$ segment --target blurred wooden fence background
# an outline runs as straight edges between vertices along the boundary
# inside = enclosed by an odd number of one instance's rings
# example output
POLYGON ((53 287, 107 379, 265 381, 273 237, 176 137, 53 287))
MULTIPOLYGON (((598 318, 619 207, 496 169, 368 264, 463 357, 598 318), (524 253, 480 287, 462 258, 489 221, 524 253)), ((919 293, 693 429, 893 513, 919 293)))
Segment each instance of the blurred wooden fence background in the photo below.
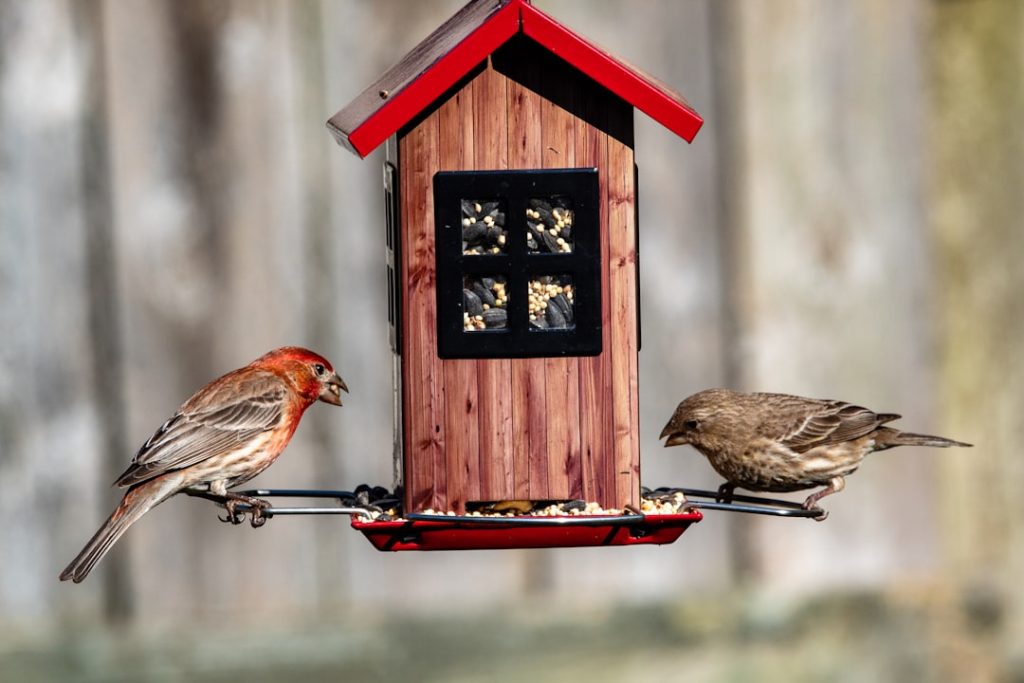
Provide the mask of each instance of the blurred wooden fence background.
POLYGON ((540 8, 683 92, 708 121, 692 147, 638 115, 643 333, 641 384, 643 482, 649 485, 716 486, 706 461, 687 449, 662 450, 655 437, 679 398, 715 384, 837 397, 904 414, 906 426, 973 441, 970 452, 899 451, 874 457, 834 499, 827 524, 709 516, 672 547, 626 550, 382 555, 337 519, 278 519, 259 531, 219 524, 214 508, 197 500, 173 500, 146 516, 81 588, 57 583, 56 575, 116 503, 107 485, 155 428, 201 383, 280 344, 305 343, 331 357, 353 390, 343 410, 313 409, 285 457, 256 483, 267 486, 351 488, 362 482, 391 484, 391 407, 379 156, 361 161, 332 143, 323 122, 459 6, 462 0, 160 0, 0 0, 0 553, 0 626, 89 622, 103 615, 167 622, 330 613, 351 605, 433 609, 455 601, 499 602, 532 592, 578 601, 638 600, 746 585, 794 593, 844 586, 980 581, 1007 593, 1017 634, 1024 635, 1024 601, 1013 582, 1024 573, 1023 422, 1024 254, 1024 6, 1013 2, 912 2, 536 0, 540 8))

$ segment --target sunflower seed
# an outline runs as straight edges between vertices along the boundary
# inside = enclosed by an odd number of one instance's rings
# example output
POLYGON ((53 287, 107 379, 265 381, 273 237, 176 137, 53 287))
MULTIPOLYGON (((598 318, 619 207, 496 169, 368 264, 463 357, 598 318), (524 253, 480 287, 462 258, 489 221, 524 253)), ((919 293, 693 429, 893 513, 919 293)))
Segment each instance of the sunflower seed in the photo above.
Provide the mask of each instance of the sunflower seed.
POLYGON ((567 327, 566 318, 556 305, 549 305, 545 310, 546 319, 549 328, 563 328, 567 327))
POLYGON ((560 293, 553 297, 549 300, 559 311, 563 316, 567 323, 572 323, 574 318, 572 306, 564 294, 560 293))
POLYGON ((502 308, 492 308, 483 312, 483 319, 488 329, 496 329, 505 328, 507 325, 507 311, 502 308))
POLYGON ((486 238, 490 244, 494 245, 499 243, 499 238, 504 234, 504 230, 502 227, 495 224, 486 229, 486 238))
POLYGON ((481 299, 472 291, 465 289, 463 290, 464 304, 464 312, 472 316, 482 315, 483 311, 481 299))
POLYGON ((474 281, 471 286, 472 287, 472 291, 479 299, 482 304, 486 304, 491 307, 495 306, 495 298, 493 292, 479 281, 474 281))
POLYGON ((557 238, 553 236, 546 231, 541 233, 542 240, 548 252, 553 253, 558 253, 561 249, 560 245, 557 242, 557 238))
POLYGON ((471 245, 478 244, 485 236, 487 232, 487 226, 480 222, 476 222, 464 227, 461 235, 465 245, 471 245))

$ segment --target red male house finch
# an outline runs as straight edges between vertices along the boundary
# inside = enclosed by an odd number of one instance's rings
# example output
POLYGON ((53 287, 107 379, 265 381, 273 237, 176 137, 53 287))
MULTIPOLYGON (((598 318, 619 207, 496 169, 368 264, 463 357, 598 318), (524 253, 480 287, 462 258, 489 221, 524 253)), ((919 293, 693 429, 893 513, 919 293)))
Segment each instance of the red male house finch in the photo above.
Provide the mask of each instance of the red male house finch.
POLYGON ((944 447, 972 445, 936 436, 903 432, 882 425, 900 418, 898 414, 878 413, 841 401, 812 399, 782 394, 760 393, 742 393, 721 389, 709 389, 690 396, 681 402, 658 438, 667 438, 665 446, 689 444, 706 456, 712 466, 727 481, 719 490, 726 499, 737 486, 752 491, 787 492, 821 486, 826 488, 809 495, 802 506, 810 510, 821 497, 844 490, 846 476, 855 471, 868 453, 903 445, 944 447))
POLYGON ((125 531, 146 512, 173 495, 182 492, 221 500, 229 512, 225 520, 240 524, 246 514, 235 510, 239 503, 249 504, 254 528, 266 522, 262 512, 270 504, 266 501, 230 492, 226 490, 254 478, 272 464, 288 444, 307 408, 318 400, 341 406, 340 391, 349 389, 324 357, 300 347, 285 347, 270 352, 246 366, 210 382, 186 401, 137 452, 128 468, 114 484, 128 489, 119 505, 59 578, 80 583, 125 531))

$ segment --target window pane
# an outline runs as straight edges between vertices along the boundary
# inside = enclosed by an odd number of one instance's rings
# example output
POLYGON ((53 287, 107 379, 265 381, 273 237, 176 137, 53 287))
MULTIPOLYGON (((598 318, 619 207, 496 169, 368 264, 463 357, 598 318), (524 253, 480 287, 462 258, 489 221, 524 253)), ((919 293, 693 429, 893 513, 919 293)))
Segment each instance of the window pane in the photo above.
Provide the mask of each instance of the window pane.
POLYGON ((465 332, 475 332, 485 330, 507 329, 508 324, 507 311, 508 301, 507 278, 500 275, 493 276, 468 276, 463 278, 463 328, 465 332))
POLYGON ((575 289, 570 275, 553 275, 535 278, 528 283, 529 297, 528 303, 530 326, 534 329, 573 329, 575 325, 575 289))
POLYGON ((503 200, 461 199, 462 247, 464 255, 506 254, 506 238, 505 220, 506 212, 503 200))
POLYGON ((573 249, 573 224, 574 212, 571 198, 567 196, 556 196, 548 198, 530 198, 526 211, 527 223, 529 229, 527 239, 528 251, 542 253, 571 253, 573 249))

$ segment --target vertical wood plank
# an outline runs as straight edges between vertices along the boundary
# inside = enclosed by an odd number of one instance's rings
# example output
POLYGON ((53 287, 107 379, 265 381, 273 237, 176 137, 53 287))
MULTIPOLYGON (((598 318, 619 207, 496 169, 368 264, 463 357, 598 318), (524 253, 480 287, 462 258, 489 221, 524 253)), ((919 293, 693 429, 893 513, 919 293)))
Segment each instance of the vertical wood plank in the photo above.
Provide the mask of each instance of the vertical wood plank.
POLYGON ((612 471, 616 506, 639 503, 638 395, 637 376, 637 319, 636 315, 637 271, 636 237, 634 220, 635 202, 632 139, 633 110, 623 105, 609 107, 610 126, 615 135, 608 135, 608 227, 609 245, 607 297, 610 305, 610 354, 613 390, 611 394, 613 425, 612 471))
MULTIPOLYGON (((579 358, 568 358, 545 358, 544 362, 547 426, 546 442, 548 486, 547 497, 557 499, 582 496, 580 456, 579 389, 579 358)), ((542 163, 543 168, 570 168, 575 166, 575 118, 568 110, 544 98, 541 105, 542 163)), ((566 72, 550 72, 550 79, 557 81, 556 87, 567 93, 581 89, 578 79, 565 78, 566 72)))
MULTIPOLYGON (((480 495, 480 477, 477 366, 475 360, 441 360, 444 379, 444 415, 446 491, 440 509, 464 513, 466 500, 477 500, 480 495)), ((438 132, 439 170, 464 170, 472 167, 474 155, 474 102, 475 82, 470 82, 438 109, 438 132)), ((436 329, 436 318, 431 324, 436 329)))
MULTIPOLYGON (((544 498, 548 496, 546 452, 547 444, 545 393, 545 359, 516 360, 512 367, 513 437, 515 475, 515 492, 517 498, 544 498)), ((513 81, 509 81, 507 90, 509 118, 508 127, 508 166, 513 169, 538 168, 542 162, 540 127, 542 100, 538 94, 513 81)), ((513 291, 511 296, 526 296, 526 291, 513 291)))
MULTIPOLYGON (((515 498, 512 404, 512 362, 508 359, 482 359, 476 361, 480 400, 479 404, 480 494, 482 500, 494 500, 515 498)), ((473 168, 484 170, 504 169, 508 167, 508 113, 506 103, 508 79, 489 67, 475 79, 474 131, 478 143, 474 151, 473 168)))
POLYGON ((605 460, 611 453, 611 425, 610 404, 607 399, 611 383, 610 372, 606 360, 610 345, 609 332, 607 260, 608 256, 607 231, 607 135, 587 121, 600 121, 603 117, 601 103, 593 91, 587 90, 577 109, 588 119, 577 118, 575 124, 576 163, 582 167, 597 167, 599 176, 599 228, 602 264, 600 281, 602 290, 601 318, 602 322, 602 355, 579 358, 579 419, 581 439, 582 498, 608 505, 615 488, 606 473, 605 460))
POLYGON ((446 463, 444 457, 444 376, 440 360, 436 353, 435 246, 431 178, 439 160, 438 139, 439 115, 436 110, 415 128, 400 139, 403 250, 402 255, 402 280, 406 286, 403 319, 408 321, 403 340, 404 401, 406 477, 405 505, 408 511, 442 507, 446 497, 446 463))

